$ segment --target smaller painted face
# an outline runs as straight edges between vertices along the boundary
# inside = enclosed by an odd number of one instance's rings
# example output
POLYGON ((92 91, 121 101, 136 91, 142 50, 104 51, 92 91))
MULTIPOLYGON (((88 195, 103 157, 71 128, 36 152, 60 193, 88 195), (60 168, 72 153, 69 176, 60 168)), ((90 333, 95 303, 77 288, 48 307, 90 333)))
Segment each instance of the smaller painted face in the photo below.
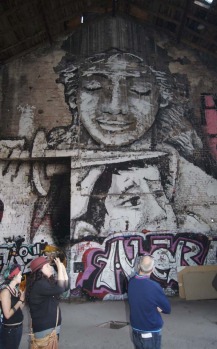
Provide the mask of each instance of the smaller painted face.
POLYGON ((121 171, 117 174, 112 174, 112 183, 105 201, 105 205, 107 212, 105 218, 104 225, 101 230, 101 235, 106 236, 110 232, 116 231, 116 232, 128 230, 136 232, 140 232, 144 229, 152 231, 177 228, 176 221, 176 217, 170 204, 163 191, 160 179, 160 174, 157 166, 149 166, 146 168, 132 168, 128 170, 121 171))
POLYGON ((54 274, 54 270, 52 266, 48 263, 47 263, 43 265, 42 269, 41 269, 43 274, 48 277, 48 278, 54 274))
POLYGON ((141 66, 141 62, 137 56, 117 54, 110 57, 106 62, 93 64, 84 71, 81 80, 81 85, 78 95, 78 106, 82 123, 94 140, 102 144, 109 146, 120 146, 132 143, 148 131, 154 122, 159 106, 159 90, 157 87, 155 79, 149 68, 141 66))

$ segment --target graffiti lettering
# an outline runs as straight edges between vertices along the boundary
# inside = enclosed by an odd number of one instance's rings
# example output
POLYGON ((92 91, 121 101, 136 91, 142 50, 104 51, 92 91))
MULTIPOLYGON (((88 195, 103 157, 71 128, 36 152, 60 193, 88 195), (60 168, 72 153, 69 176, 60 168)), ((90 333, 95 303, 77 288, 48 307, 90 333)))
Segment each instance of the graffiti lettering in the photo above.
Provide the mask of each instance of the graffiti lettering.
POLYGON ((132 241, 131 244, 133 251, 134 258, 130 260, 126 251, 124 247, 124 243, 125 242, 122 240, 111 242, 108 258, 101 256, 97 256, 97 264, 102 261, 105 265, 100 273, 96 283, 96 287, 99 288, 103 286, 109 287, 111 290, 116 291, 118 290, 116 275, 116 270, 121 270, 128 279, 131 276, 134 269, 135 261, 136 257, 138 254, 138 241, 136 240, 132 241))
POLYGON ((0 270, 1 274, 2 274, 7 266, 14 263, 17 263, 21 265, 23 274, 30 272, 30 270, 29 266, 32 260, 33 259, 38 256, 44 253, 45 247, 45 246, 49 246, 45 243, 37 243, 33 245, 22 244, 20 245, 16 243, 18 242, 12 242, 14 243, 0 245, 0 270))
MULTIPOLYGON (((174 235, 170 234, 165 235, 163 234, 156 235, 152 234, 138 234, 135 236, 124 236, 120 234, 114 234, 112 238, 107 238, 102 245, 98 244, 95 247, 85 251, 84 268, 82 272, 78 273, 78 277, 73 279, 72 288, 83 287, 89 295, 103 298, 106 294, 122 295, 126 292, 127 282, 131 276, 135 273, 137 257, 147 252, 151 253, 155 257, 156 268, 152 276, 166 288, 177 288, 177 267, 182 266, 203 265, 209 249, 210 242, 206 236, 201 234, 178 234, 174 235)), ((74 247, 76 249, 82 251, 82 246, 74 247)))

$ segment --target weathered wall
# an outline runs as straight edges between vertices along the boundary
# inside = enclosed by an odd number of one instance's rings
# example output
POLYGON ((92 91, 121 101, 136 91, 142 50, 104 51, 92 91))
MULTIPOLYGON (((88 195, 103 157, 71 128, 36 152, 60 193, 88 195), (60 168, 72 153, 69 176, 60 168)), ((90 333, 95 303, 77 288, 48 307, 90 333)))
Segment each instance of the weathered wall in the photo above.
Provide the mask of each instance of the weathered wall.
POLYGON ((66 250, 71 283, 71 295, 114 299, 126 297, 127 281, 134 271, 138 255, 148 251, 155 256, 156 270, 153 277, 172 294, 177 291, 177 267, 184 265, 216 264, 217 253, 216 214, 217 195, 216 138, 217 132, 216 91, 217 73, 204 64, 199 54, 183 46, 177 46, 166 36, 150 28, 143 27, 131 18, 105 16, 85 25, 71 36, 60 40, 51 48, 43 47, 12 61, 2 68, 1 77, 0 181, 0 248, 1 268, 15 260, 22 264, 25 272, 29 271, 28 266, 33 256, 53 250, 50 246, 56 245, 60 251, 66 250))

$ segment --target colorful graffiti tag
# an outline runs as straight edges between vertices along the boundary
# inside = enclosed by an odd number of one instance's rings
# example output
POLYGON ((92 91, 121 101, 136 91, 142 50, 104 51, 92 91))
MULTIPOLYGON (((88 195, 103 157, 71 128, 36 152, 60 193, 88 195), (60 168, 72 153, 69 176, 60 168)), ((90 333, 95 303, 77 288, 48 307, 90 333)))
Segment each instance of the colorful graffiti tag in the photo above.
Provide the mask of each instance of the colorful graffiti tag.
POLYGON ((208 237, 202 234, 193 234, 187 233, 172 235, 174 234, 149 234, 145 235, 141 233, 135 235, 121 234, 116 233, 105 239, 102 244, 93 241, 89 242, 85 241, 74 245, 71 250, 71 270, 75 270, 71 275, 71 293, 73 297, 81 291, 89 297, 94 297, 104 299, 121 299, 126 298, 128 279, 135 273, 138 257, 148 252, 154 256, 156 263, 156 267, 152 277, 161 284, 165 289, 173 294, 178 290, 177 279, 177 267, 182 266, 190 266, 216 263, 216 253, 217 239, 210 240, 208 237))
POLYGON ((41 255, 46 255, 50 261, 51 259, 57 255, 59 256, 66 266, 66 260, 65 253, 60 249, 54 246, 49 245, 45 242, 36 243, 31 245, 23 243, 25 238, 20 237, 15 239, 10 239, 4 244, 0 244, 0 274, 2 274, 7 266, 11 264, 16 263, 20 264, 24 275, 30 273, 30 264, 33 259, 41 255))
MULTIPOLYGON (((70 261, 70 281, 71 297, 85 296, 89 299, 97 298, 105 300, 110 299, 123 299, 127 298, 127 287, 129 278, 133 276, 136 271, 139 256, 148 253, 153 255, 155 259, 156 267, 152 276, 155 281, 159 282, 168 294, 173 295, 178 292, 177 273, 177 268, 181 266, 193 266, 211 264, 216 264, 217 258, 217 237, 210 238, 203 234, 193 234, 189 233, 171 234, 164 233, 160 234, 142 233, 138 233, 134 235, 130 233, 115 233, 105 238, 100 238, 90 241, 84 241, 74 244, 71 248, 71 256, 67 256, 70 261)), ((8 241, 4 244, 0 245, 0 272, 3 273, 8 264, 15 263, 19 263, 22 267, 23 274, 28 274, 30 270, 29 265, 33 258, 43 254, 62 253, 65 259, 64 253, 54 246, 51 246, 43 242, 30 245, 24 243, 21 237, 15 241, 8 241)))

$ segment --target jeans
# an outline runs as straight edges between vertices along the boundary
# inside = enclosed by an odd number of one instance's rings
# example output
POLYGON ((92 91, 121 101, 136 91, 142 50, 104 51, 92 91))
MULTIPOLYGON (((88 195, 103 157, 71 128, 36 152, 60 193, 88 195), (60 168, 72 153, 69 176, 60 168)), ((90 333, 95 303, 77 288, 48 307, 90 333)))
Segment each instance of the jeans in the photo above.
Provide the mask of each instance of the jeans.
MULTIPOLYGON (((54 329, 55 328, 52 328, 38 332, 36 332, 35 331, 34 336, 36 339, 43 338, 47 335, 51 333, 54 329)), ((56 332, 59 339, 60 329, 60 325, 56 327, 56 332)))
POLYGON ((2 331, 2 323, 0 320, 0 349, 4 348, 3 347, 3 345, 2 338, 3 338, 2 331))
POLYGON ((23 328, 22 324, 17 327, 13 328, 13 326, 2 326, 2 333, 3 345, 3 349, 18 349, 21 341, 22 336, 22 332, 23 328))
POLYGON ((144 333, 136 331, 133 330, 132 336, 134 345, 136 349, 161 349, 161 340, 162 336, 161 335, 161 331, 159 332, 144 333), (143 337, 147 337, 148 338, 143 338, 143 337))

